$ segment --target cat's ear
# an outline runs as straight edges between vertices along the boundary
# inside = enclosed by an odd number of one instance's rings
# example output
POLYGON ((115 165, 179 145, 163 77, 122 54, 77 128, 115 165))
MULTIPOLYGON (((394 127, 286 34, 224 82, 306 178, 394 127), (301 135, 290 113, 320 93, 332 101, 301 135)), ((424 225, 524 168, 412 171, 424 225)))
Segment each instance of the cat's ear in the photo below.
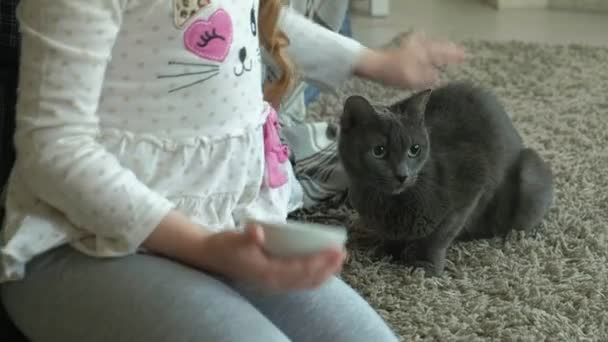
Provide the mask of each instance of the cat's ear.
POLYGON ((431 88, 414 94, 408 98, 402 101, 397 103, 392 106, 392 110, 407 117, 416 121, 424 121, 424 116, 429 99, 432 91, 431 88))
POLYGON ((340 125, 341 130, 345 132, 357 126, 369 123, 373 118, 375 114, 375 110, 373 107, 364 97, 355 95, 357 96, 351 96, 344 102, 344 110, 341 118, 340 125))

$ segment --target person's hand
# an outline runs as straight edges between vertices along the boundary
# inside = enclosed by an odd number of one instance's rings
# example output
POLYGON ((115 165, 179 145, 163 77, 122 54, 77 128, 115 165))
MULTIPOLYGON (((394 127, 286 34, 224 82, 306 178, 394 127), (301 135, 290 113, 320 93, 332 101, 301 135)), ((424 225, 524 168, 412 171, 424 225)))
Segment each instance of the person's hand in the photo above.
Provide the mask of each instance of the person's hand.
POLYGON ((263 231, 259 226, 247 226, 244 232, 232 231, 221 232, 208 236, 201 248, 201 266, 209 271, 215 272, 232 280, 246 282, 274 291, 310 289, 320 286, 331 276, 340 271, 345 258, 345 252, 337 249, 331 249, 312 255, 303 257, 283 258, 269 256, 262 248, 264 240, 263 231))
POLYGON ((385 50, 366 50, 355 68, 355 73, 360 76, 375 80, 386 85, 415 90, 432 88, 439 83, 439 73, 441 69, 449 65, 463 62, 466 58, 466 53, 464 49, 452 42, 428 39, 424 33, 415 32, 404 37, 399 47, 385 50))

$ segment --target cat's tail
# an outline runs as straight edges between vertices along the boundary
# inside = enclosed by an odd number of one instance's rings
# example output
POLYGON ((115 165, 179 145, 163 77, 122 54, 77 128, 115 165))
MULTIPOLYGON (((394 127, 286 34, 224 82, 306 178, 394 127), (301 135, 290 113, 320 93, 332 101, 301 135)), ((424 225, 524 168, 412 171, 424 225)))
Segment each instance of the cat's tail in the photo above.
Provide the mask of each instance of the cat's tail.
POLYGON ((517 162, 517 166, 513 169, 518 171, 518 189, 512 189, 518 191, 515 197, 516 201, 513 213, 514 215, 511 227, 513 229, 526 231, 536 227, 541 223, 553 202, 554 191, 553 174, 548 164, 541 158, 537 152, 530 148, 526 148, 521 151, 517 162))

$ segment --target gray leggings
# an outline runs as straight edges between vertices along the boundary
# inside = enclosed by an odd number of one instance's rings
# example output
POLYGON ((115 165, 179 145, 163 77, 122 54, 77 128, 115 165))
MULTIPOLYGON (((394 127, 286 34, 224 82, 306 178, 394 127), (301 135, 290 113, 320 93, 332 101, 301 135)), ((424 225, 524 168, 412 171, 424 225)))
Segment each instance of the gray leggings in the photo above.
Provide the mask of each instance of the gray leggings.
POLYGON ((172 342, 190 341, 209 342, 268 342, 299 341, 374 342, 397 341, 396 337, 376 312, 354 291, 339 279, 334 278, 318 290, 276 295, 266 295, 245 286, 239 286, 222 281, 217 278, 163 258, 141 254, 119 259, 98 259, 86 256, 68 247, 62 247, 35 259, 28 264, 27 277, 22 281, 4 284, 2 288, 3 301, 11 317, 19 327, 32 341, 93 342, 121 341, 172 342))

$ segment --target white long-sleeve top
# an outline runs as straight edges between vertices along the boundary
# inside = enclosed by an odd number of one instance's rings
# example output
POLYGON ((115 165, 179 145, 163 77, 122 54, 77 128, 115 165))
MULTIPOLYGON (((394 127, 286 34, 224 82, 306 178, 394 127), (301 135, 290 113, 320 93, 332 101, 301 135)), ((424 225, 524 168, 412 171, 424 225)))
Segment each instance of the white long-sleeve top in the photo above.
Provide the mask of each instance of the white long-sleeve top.
MULTIPOLYGON (((222 229, 241 202, 256 196, 263 176, 261 126, 267 118, 268 106, 263 100, 258 23, 258 0, 171 1, 167 0, 23 0, 18 10, 23 39, 18 98, 16 136, 17 160, 8 185, 6 215, 0 248, 0 282, 24 277, 26 262, 52 248, 68 243, 86 254, 102 257, 127 255, 134 252, 170 210, 175 208, 213 229, 222 229)), ((284 9, 279 26, 290 38, 289 54, 305 77, 334 88, 348 77, 362 48, 360 44, 318 26, 292 11, 284 9)))

